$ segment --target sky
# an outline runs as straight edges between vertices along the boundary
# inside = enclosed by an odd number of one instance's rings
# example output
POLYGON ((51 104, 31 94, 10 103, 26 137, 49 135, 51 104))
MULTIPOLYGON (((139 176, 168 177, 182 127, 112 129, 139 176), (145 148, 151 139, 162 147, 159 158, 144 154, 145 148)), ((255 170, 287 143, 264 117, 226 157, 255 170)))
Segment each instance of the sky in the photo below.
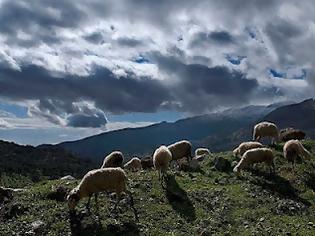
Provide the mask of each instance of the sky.
POLYGON ((208 113, 232 107, 238 107, 255 104, 267 104, 283 101, 298 101, 315 96, 315 59, 314 55, 315 41, 315 0, 197 0, 93 0, 87 1, 19 0, 0 0, 0 139, 13 141, 23 144, 57 143, 63 141, 77 139, 107 131, 128 127, 139 127, 162 121, 174 121, 184 117, 208 113))

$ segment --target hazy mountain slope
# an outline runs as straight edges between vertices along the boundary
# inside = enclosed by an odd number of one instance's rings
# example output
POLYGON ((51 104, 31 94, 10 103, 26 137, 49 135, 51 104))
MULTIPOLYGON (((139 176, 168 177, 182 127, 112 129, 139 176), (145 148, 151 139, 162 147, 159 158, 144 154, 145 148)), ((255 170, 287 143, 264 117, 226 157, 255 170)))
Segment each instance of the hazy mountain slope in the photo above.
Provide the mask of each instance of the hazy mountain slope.
POLYGON ((300 129, 306 132, 308 137, 315 137, 315 99, 309 99, 300 103, 279 107, 264 117, 263 120, 271 121, 276 123, 280 128, 292 127, 300 129))
POLYGON ((89 161, 83 160, 73 155, 59 147, 51 146, 41 147, 25 146, 14 144, 16 143, 1 141, 0 139, 0 185, 5 184, 6 180, 12 177, 19 179, 23 179, 26 181, 37 181, 44 178, 55 178, 70 174, 76 176, 82 176, 89 169, 96 165, 89 161))
POLYGON ((256 106, 252 105, 246 107, 229 109, 221 112, 183 119, 173 123, 164 122, 146 127, 138 128, 130 128, 103 133, 98 135, 75 141, 59 143, 58 145, 84 158, 90 158, 98 160, 102 158, 105 154, 115 150, 120 150, 124 152, 128 158, 133 155, 140 155, 151 154, 155 148, 162 144, 169 144, 182 139, 187 139, 191 141, 195 147, 211 144, 211 149, 217 151, 226 150, 232 146, 240 140, 240 130, 246 130, 261 117, 285 103, 278 103, 267 106, 256 106))
POLYGON ((250 134, 252 125, 259 119, 264 116, 269 112, 282 105, 288 103, 279 103, 266 106, 256 106, 252 105, 246 107, 229 109, 221 112, 193 117, 179 120, 173 123, 164 122, 145 127, 137 128, 129 128, 115 131, 107 132, 98 135, 75 141, 59 143, 58 145, 84 158, 91 158, 96 160, 100 160, 108 153, 114 150, 120 150, 125 153, 126 157, 129 158, 133 155, 142 155, 151 154, 155 148, 162 144, 169 144, 182 139, 187 139, 191 141, 194 147, 203 146, 211 147, 211 150, 216 151, 226 150, 232 147, 240 141, 248 138, 250 134))
POLYGON ((174 123, 170 123, 164 122, 146 127, 138 128, 129 128, 105 133, 80 140, 71 142, 65 142, 58 145, 83 157, 95 158, 98 159, 102 158, 105 154, 117 149, 123 151, 128 156, 138 154, 151 154, 156 147, 162 144, 169 144, 182 139, 187 139, 192 141, 192 142, 203 139, 212 133, 221 134, 233 132, 241 127, 246 126, 248 120, 231 119, 229 118, 213 115, 206 115, 180 120, 174 123))

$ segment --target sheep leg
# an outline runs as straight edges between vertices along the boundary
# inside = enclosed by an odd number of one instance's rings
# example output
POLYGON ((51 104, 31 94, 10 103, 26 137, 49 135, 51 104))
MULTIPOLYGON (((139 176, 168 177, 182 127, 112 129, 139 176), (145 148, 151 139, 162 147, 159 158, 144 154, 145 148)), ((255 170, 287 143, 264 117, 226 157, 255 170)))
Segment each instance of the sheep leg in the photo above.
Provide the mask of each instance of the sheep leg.
POLYGON ((273 161, 271 164, 273 171, 274 175, 276 172, 275 165, 273 161))
POLYGON ((120 193, 116 193, 116 202, 114 206, 114 210, 117 211, 117 207, 119 202, 121 198, 121 197, 120 193))
POLYGON ((161 185, 162 189, 166 189, 166 186, 164 185, 165 181, 166 176, 165 178, 165 172, 162 172, 162 177, 160 183, 161 181, 161 185))
POLYGON ((90 195, 88 199, 88 201, 86 205, 86 209, 90 212, 90 202, 92 195, 90 195))
POLYGON ((98 210, 98 194, 96 192, 94 196, 95 198, 95 203, 98 210))
POLYGON ((136 220, 139 221, 138 215, 136 210, 134 206, 134 200, 132 194, 129 190, 125 190, 125 191, 128 195, 129 197, 130 205, 134 213, 135 217, 136 220))

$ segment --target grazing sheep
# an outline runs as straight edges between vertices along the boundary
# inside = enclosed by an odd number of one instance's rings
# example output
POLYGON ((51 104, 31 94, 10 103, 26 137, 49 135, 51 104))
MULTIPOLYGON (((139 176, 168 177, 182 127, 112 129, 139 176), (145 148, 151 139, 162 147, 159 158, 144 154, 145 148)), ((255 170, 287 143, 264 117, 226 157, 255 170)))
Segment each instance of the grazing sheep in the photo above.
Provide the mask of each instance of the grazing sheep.
POLYGON ((289 161, 287 162, 292 162, 293 165, 295 160, 299 155, 300 155, 304 157, 305 159, 310 160, 311 156, 310 152, 305 149, 299 140, 291 140, 286 142, 283 148, 283 153, 284 157, 289 161))
POLYGON ((142 169, 141 160, 139 158, 135 157, 133 158, 128 162, 124 165, 124 168, 128 170, 135 171, 140 171, 142 169))
POLYGON ((191 150, 192 150, 192 146, 190 142, 186 140, 181 140, 183 141, 180 141, 170 145, 167 147, 170 151, 172 155, 172 160, 178 160, 186 156, 188 161, 192 159, 191 150))
POLYGON ((271 173, 271 169, 272 167, 274 173, 275 171, 274 161, 273 163, 274 156, 272 150, 268 148, 255 148, 245 152, 242 157, 238 164, 234 167, 233 171, 237 173, 240 173, 240 171, 247 168, 256 163, 261 163, 263 162, 269 166, 271 173))
POLYGON ((172 159, 172 154, 169 149, 165 146, 161 146, 157 149, 155 151, 153 155, 153 163, 155 168, 158 172, 159 180, 163 181, 163 180, 165 177, 166 172, 170 162, 172 159), (161 173, 162 175, 162 180, 161 177, 161 173))
POLYGON ((253 136, 253 140, 255 141, 259 141, 261 138, 266 137, 270 137, 271 139, 271 143, 273 144, 277 142, 278 142, 279 138, 278 128, 277 127, 274 123, 268 122, 263 122, 256 124, 254 127, 253 136))
POLYGON ((141 160, 142 169, 150 169, 154 167, 153 162, 153 158, 149 156, 147 157, 146 157, 142 159, 141 160))
POLYGON ((288 128, 280 130, 280 140, 284 142, 291 140, 295 140, 296 139, 301 140, 305 138, 306 134, 302 131, 297 129, 291 128, 288 128))
POLYGON ((123 192, 128 194, 130 198, 130 202, 131 206, 134 211, 136 219, 138 218, 136 211, 134 208, 133 199, 131 192, 126 188, 127 182, 127 177, 124 171, 120 167, 116 168, 112 168, 108 167, 110 168, 105 168, 92 170, 87 173, 83 178, 77 187, 76 187, 68 194, 67 198, 68 204, 70 211, 74 211, 75 207, 82 198, 88 197, 87 209, 89 209, 90 200, 93 194, 95 194, 95 201, 97 205, 97 194, 102 191, 115 192, 116 194, 116 199, 115 210, 123 192))
POLYGON ((102 164, 101 168, 114 167, 122 167, 123 161, 124 161, 124 157, 122 153, 118 151, 114 151, 105 157, 104 159, 103 166, 102 164))
POLYGON ((199 160, 199 158, 200 160, 202 156, 203 158, 207 155, 211 155, 211 153, 209 149, 205 148, 199 148, 195 150, 195 158, 199 160))
POLYGON ((264 146, 260 143, 258 142, 254 142, 250 141, 249 142, 245 142, 241 143, 238 147, 233 150, 233 154, 236 158, 239 154, 240 156, 241 158, 245 152, 251 149, 256 148, 261 148, 264 146))

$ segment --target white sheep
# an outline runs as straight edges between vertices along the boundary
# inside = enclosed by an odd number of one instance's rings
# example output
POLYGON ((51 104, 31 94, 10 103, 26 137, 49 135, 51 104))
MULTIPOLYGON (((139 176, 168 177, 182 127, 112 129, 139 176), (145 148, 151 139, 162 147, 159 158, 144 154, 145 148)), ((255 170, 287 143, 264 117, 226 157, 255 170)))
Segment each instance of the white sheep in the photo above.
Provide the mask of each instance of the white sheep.
POLYGON ((283 153, 284 157, 289 161, 287 162, 292 162, 293 165, 294 163, 294 162, 297 156, 300 155, 304 157, 305 159, 310 160, 311 156, 310 152, 304 148, 304 147, 299 140, 290 140, 286 142, 283 148, 283 153))
POLYGON ((274 173, 275 171, 274 161, 273 163, 274 156, 272 150, 268 148, 255 148, 245 152, 242 157, 238 164, 234 167, 233 171, 237 173, 240 173, 240 171, 247 168, 256 163, 261 163, 263 162, 269 166, 271 173, 271 169, 272 167, 274 173))
POLYGON ((172 160, 178 160, 186 156, 188 161, 192 159, 191 150, 192 150, 192 146, 190 142, 186 140, 181 140, 183 141, 180 141, 170 145, 167 147, 170 151, 172 155, 172 160))
POLYGON ((123 161, 124 161, 124 157, 122 153, 123 152, 118 151, 114 151, 105 157, 102 165, 101 168, 114 167, 122 167, 123 161))
POLYGON ((133 158, 124 165, 124 169, 130 170, 133 171, 140 171, 142 168, 141 160, 139 158, 135 157, 133 158))
POLYGON ((116 201, 114 209, 116 209, 119 201, 123 192, 129 195, 130 201, 131 206, 134 211, 136 219, 138 219, 136 211, 134 208, 133 198, 131 192, 126 188, 127 182, 127 177, 124 171, 119 167, 117 168, 105 168, 92 170, 87 173, 83 178, 77 187, 76 187, 68 194, 67 198, 68 204, 70 211, 74 211, 75 207, 82 198, 88 197, 87 208, 89 209, 90 200, 93 194, 95 194, 95 201, 97 206, 97 194, 104 191, 109 192, 116 192, 116 201))
POLYGON ((233 150, 233 154, 236 158, 239 154, 240 156, 241 158, 245 152, 251 149, 256 148, 261 148, 264 146, 260 143, 258 142, 254 142, 251 141, 247 142, 242 142, 238 147, 233 150))
POLYGON ((270 137, 271 139, 271 143, 273 144, 279 141, 279 134, 277 126, 273 123, 269 122, 262 122, 257 124, 254 127, 253 136, 253 140, 256 141, 260 141, 261 138, 266 137, 270 137))
POLYGON ((212 154, 211 153, 209 149, 207 148, 197 148, 195 151, 195 156, 208 155, 212 154))
POLYGON ((159 180, 161 180, 163 181, 164 178, 170 162, 172 159, 172 154, 169 149, 165 146, 163 146, 165 145, 161 146, 157 149, 155 151, 153 155, 153 163, 155 168, 158 172, 159 180), (161 173, 162 175, 162 179, 161 178, 161 173))

